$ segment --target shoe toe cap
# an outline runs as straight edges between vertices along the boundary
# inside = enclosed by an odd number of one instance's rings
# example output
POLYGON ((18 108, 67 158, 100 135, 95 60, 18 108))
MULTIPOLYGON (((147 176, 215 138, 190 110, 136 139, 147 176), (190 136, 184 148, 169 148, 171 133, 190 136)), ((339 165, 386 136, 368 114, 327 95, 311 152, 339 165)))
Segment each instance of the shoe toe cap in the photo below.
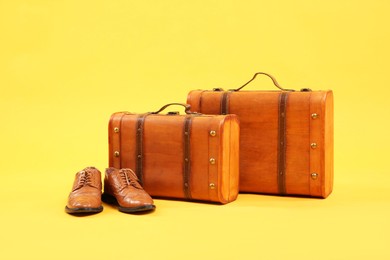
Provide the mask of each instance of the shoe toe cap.
POLYGON ((68 208, 97 208, 101 206, 101 202, 97 200, 99 199, 88 197, 77 197, 69 199, 68 205, 67 203, 68 208))
POLYGON ((136 196, 132 195, 134 196, 128 196, 124 197, 123 201, 126 207, 138 207, 142 206, 153 205, 154 204, 152 199, 144 196, 136 196))

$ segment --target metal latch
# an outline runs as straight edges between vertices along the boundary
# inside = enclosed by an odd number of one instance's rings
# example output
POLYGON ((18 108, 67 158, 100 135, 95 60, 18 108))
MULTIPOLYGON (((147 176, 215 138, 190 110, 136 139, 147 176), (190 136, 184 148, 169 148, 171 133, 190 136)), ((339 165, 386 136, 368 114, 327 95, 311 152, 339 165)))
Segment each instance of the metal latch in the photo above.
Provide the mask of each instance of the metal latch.
POLYGON ((168 115, 179 115, 180 114, 179 111, 171 111, 166 114, 168 115))

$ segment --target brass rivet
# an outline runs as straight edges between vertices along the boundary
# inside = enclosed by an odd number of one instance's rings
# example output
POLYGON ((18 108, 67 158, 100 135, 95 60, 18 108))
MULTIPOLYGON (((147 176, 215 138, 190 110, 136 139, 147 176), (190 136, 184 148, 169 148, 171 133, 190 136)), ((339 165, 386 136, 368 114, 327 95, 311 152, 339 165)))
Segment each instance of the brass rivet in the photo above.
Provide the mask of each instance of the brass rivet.
POLYGON ((210 189, 215 189, 215 184, 214 183, 210 183, 209 185, 210 189))
POLYGON ((316 113, 312 113, 311 116, 312 119, 314 119, 318 118, 318 114, 316 113))
POLYGON ((311 173, 311 177, 314 181, 315 180, 318 178, 318 174, 316 173, 311 173))
POLYGON ((114 130, 115 133, 118 133, 119 132, 119 128, 117 127, 115 127, 114 130))
POLYGON ((115 151, 114 154, 115 157, 119 157, 119 151, 115 151))
POLYGON ((311 145, 310 145, 312 149, 318 148, 317 147, 317 143, 311 143, 311 145))
POLYGON ((214 136, 212 137, 216 136, 216 131, 212 130, 209 132, 210 136, 214 136))
POLYGON ((215 164, 216 161, 215 158, 210 158, 209 162, 210 160, 210 164, 215 164))
POLYGON ((137 154, 137 158, 139 158, 139 159, 143 157, 139 154, 138 156, 137 154))
POLYGON ((185 158, 185 162, 188 162, 189 161, 188 158, 185 158))
POLYGON ((188 183, 186 181, 184 184, 185 187, 188 187, 188 183))

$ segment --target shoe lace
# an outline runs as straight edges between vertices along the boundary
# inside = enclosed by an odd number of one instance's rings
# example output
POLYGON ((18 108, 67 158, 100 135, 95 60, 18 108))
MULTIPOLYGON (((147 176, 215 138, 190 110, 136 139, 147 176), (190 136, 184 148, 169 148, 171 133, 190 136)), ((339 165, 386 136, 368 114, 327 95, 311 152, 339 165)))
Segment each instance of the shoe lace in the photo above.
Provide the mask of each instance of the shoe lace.
POLYGON ((77 189, 78 189, 85 186, 93 186, 92 184, 92 180, 91 175, 86 171, 84 170, 80 172, 80 175, 78 184, 77 189))
POLYGON ((123 188, 127 187, 128 186, 132 186, 138 189, 142 189, 138 181, 138 179, 134 178, 129 178, 129 177, 126 171, 122 170, 119 171, 122 180, 123 186, 124 184, 123 188))

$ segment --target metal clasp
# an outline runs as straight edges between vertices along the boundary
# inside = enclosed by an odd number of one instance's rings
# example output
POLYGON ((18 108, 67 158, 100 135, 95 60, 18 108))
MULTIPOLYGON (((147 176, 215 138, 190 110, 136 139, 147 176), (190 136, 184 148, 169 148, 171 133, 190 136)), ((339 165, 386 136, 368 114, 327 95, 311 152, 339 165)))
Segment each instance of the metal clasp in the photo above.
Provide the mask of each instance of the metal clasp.
POLYGON ((168 115, 179 115, 180 114, 179 111, 171 111, 166 114, 168 115))

